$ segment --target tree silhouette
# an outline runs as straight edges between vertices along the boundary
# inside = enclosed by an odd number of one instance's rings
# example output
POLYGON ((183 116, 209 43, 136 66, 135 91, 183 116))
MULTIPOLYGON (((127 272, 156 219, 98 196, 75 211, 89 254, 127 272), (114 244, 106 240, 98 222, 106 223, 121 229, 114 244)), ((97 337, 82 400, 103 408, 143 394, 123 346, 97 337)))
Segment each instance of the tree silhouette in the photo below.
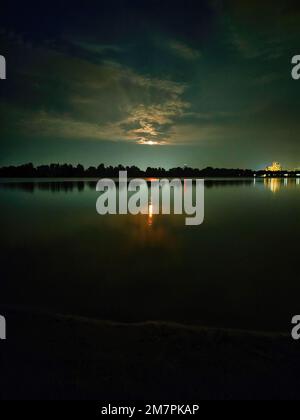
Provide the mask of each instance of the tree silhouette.
POLYGON ((34 167, 33 162, 18 166, 10 166, 0 168, 0 177, 3 178, 101 178, 105 177, 114 178, 118 177, 120 171, 127 171, 129 178, 143 177, 146 178, 161 178, 165 177, 174 178, 211 178, 215 177, 234 178, 247 178, 256 176, 275 177, 284 177, 288 176, 293 177, 297 176, 297 172, 279 172, 255 171, 248 169, 232 169, 208 167, 204 169, 199 169, 187 167, 178 167, 169 169, 148 167, 145 171, 136 166, 126 167, 120 164, 116 167, 106 166, 102 163, 97 168, 93 166, 86 169, 80 164, 77 165, 53 163, 49 165, 43 165, 34 167))

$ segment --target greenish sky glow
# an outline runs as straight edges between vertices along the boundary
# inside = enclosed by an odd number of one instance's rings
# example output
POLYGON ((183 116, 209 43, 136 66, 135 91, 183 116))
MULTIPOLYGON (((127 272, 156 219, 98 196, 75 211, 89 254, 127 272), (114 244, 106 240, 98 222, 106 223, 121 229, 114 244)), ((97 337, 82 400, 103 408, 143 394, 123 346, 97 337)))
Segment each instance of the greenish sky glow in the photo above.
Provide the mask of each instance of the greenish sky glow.
POLYGON ((166 167, 188 165, 198 167, 211 166, 261 169, 276 159, 289 169, 300 168, 300 120, 298 114, 300 103, 300 83, 291 79, 291 58, 300 52, 300 1, 217 0, 179 1, 160 0, 100 1, 51 3, 31 6, 30 1, 16 7, 10 4, 2 6, 0 21, 0 53, 7 58, 7 80, 0 82, 0 110, 1 120, 0 165, 19 164, 31 161, 35 164, 55 162, 81 163, 85 165, 117 164, 166 167))

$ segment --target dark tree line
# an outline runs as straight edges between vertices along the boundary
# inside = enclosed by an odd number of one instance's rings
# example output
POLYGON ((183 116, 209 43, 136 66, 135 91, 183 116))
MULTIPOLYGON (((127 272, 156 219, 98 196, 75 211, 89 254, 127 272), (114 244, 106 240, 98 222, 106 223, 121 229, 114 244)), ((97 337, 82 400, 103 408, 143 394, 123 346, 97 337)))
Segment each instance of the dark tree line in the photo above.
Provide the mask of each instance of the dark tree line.
MULTIPOLYGON (((198 169, 187 167, 179 167, 168 170, 161 168, 153 168, 149 167, 144 171, 135 166, 126 166, 120 165, 116 167, 108 166, 101 164, 97 167, 92 166, 87 168, 79 164, 76 166, 69 164, 58 164, 42 165, 36 167, 31 163, 25 165, 4 167, 0 168, 0 177, 15 178, 97 178, 110 177, 108 178, 118 177, 120 171, 127 171, 129 177, 158 177, 156 178, 167 177, 171 178, 178 177, 248 177, 261 176, 265 174, 272 176, 284 176, 288 172, 270 173, 263 171, 256 172, 249 169, 236 169, 214 168, 210 167, 203 169, 198 169)), ((289 172, 290 176, 296 175, 296 172, 289 172)))

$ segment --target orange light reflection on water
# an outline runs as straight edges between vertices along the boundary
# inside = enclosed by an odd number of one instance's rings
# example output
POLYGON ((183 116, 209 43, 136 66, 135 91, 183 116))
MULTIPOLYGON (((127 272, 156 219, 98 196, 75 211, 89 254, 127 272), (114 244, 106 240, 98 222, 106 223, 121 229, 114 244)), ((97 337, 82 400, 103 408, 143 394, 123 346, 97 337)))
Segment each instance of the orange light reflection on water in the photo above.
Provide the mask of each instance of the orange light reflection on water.
POLYGON ((153 222, 153 206, 150 202, 148 212, 148 225, 151 226, 152 226, 153 222))

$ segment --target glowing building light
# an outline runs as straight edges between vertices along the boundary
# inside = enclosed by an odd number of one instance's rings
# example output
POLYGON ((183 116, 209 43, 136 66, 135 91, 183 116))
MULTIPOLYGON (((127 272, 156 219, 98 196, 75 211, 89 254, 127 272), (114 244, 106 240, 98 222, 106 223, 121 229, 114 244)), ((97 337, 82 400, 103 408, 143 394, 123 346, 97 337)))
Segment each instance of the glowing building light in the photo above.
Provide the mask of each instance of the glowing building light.
POLYGON ((273 164, 272 165, 267 167, 266 170, 266 171, 271 172, 278 172, 282 171, 282 166, 277 162, 273 162, 273 164))

